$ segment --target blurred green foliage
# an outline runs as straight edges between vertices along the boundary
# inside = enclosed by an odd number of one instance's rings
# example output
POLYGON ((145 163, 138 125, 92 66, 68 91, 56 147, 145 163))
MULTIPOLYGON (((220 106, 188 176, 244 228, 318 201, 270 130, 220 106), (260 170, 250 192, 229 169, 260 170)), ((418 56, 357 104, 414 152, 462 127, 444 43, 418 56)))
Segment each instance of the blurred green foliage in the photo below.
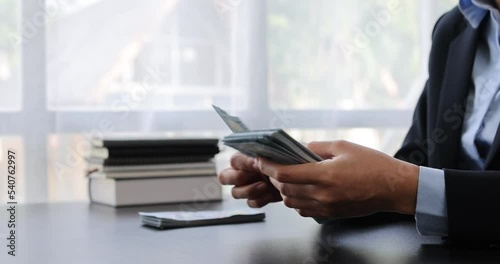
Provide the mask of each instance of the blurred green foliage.
POLYGON ((19 56, 18 55, 19 47, 15 46, 14 39, 15 34, 19 34, 19 26, 18 24, 20 20, 20 9, 19 11, 21 1, 17 0, 0 0, 0 50, 6 53, 9 59, 9 62, 11 65, 17 62, 19 56))
MULTIPOLYGON (((429 54, 422 54, 420 19, 419 1, 378 0, 366 1, 313 0, 309 1, 293 0, 268 0, 268 27, 267 31, 270 80, 270 99, 272 107, 279 108, 311 109, 320 108, 390 108, 405 107, 406 97, 416 79, 422 75, 422 59, 429 54), (381 13, 387 14, 391 9, 389 23, 379 23, 381 13), (355 45, 361 34, 367 40, 367 46, 355 45), (399 7, 395 12, 390 7, 390 3, 397 3, 399 7), (349 48, 355 47, 354 51, 349 57, 345 51, 349 48), (371 36, 366 36, 367 32, 376 32, 371 36)), ((456 1, 448 0, 440 0, 433 3, 435 11, 441 13, 453 6, 456 1)), ((426 17, 435 17, 435 13, 426 17)))

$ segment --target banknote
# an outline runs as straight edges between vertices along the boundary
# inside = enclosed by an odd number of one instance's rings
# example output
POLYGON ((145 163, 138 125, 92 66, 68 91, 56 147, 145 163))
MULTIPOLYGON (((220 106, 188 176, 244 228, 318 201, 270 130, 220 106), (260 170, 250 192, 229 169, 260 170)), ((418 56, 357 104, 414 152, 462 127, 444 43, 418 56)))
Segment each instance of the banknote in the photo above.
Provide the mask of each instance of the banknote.
POLYGON ((222 119, 233 132, 242 132, 249 131, 248 127, 237 117, 229 115, 228 113, 219 107, 212 105, 212 106, 222 119))
POLYGON ((167 228, 172 228, 189 227, 209 225, 230 224, 263 221, 265 218, 265 213, 261 210, 254 209, 243 207, 245 208, 210 211, 178 211, 156 212, 138 212, 144 225, 150 226, 162 229, 167 228))

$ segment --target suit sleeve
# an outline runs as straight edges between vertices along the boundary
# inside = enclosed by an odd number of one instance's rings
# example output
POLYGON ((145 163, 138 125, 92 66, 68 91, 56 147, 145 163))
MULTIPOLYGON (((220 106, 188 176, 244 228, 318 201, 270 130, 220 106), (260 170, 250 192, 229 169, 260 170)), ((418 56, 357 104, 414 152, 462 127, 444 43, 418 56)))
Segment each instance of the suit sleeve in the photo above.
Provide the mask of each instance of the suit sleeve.
POLYGON ((459 243, 474 241, 499 244, 500 240, 500 171, 468 171, 445 169, 445 183, 448 212, 448 229, 450 241, 459 243))

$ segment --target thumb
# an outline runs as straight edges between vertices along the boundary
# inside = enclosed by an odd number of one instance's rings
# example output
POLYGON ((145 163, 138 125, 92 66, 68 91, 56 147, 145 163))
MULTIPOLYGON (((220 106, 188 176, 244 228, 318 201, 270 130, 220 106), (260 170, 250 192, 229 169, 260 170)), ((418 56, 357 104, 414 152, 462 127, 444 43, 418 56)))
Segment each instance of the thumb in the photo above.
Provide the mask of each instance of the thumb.
POLYGON ((316 141, 310 142, 307 146, 308 150, 309 149, 321 157, 325 159, 330 159, 341 154, 346 149, 348 144, 350 144, 349 142, 341 140, 337 140, 339 141, 316 141))

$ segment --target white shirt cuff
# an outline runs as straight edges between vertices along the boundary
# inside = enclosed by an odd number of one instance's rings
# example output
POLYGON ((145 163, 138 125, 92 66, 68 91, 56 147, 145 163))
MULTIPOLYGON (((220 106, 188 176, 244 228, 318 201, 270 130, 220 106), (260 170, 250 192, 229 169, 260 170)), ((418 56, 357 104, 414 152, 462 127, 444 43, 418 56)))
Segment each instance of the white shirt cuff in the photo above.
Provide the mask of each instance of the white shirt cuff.
POLYGON ((421 166, 419 170, 418 189, 417 196, 416 215, 415 215, 417 230, 421 236, 447 236, 448 232, 448 227, 447 208, 445 188, 445 179, 443 170, 435 169, 421 166))

